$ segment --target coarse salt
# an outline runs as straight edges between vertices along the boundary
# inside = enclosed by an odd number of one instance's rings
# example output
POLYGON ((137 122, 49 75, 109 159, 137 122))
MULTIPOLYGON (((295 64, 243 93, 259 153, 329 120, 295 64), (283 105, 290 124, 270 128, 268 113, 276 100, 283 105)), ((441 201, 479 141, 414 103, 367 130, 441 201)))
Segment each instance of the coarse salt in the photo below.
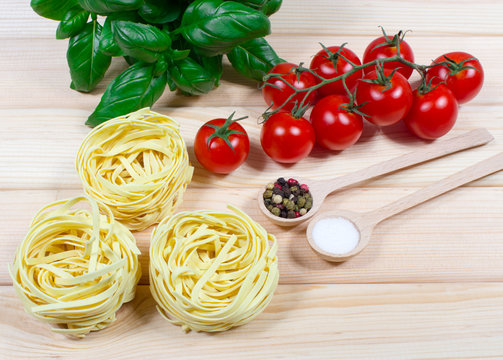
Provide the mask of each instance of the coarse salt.
POLYGON ((322 250, 329 253, 340 255, 348 253, 357 247, 360 237, 359 231, 351 221, 343 217, 327 217, 319 220, 313 227, 312 236, 315 244, 322 250))

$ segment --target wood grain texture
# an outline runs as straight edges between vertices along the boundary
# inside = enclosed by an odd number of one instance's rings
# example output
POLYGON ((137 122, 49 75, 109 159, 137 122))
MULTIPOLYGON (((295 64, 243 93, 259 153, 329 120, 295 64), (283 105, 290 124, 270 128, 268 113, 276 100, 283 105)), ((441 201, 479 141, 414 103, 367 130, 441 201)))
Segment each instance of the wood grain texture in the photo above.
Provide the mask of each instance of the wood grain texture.
POLYGON ((179 327, 170 324, 158 314, 148 288, 144 286, 138 288, 136 298, 119 311, 117 321, 107 328, 89 335, 80 341, 49 332, 49 326, 35 320, 25 313, 11 287, 0 287, 0 305, 4 310, 0 322, 0 352, 5 359, 69 358, 74 359, 138 359, 258 359, 266 358, 283 359, 380 359, 384 360, 441 359, 500 359, 503 328, 503 284, 490 283, 472 284, 322 285, 280 285, 271 303, 262 314, 248 324, 221 334, 190 333, 185 335, 179 327))
MULTIPOLYGON (((503 281, 503 188, 461 188, 387 220, 376 227, 370 243, 364 251, 349 261, 341 264, 332 264, 322 260, 312 251, 307 242, 305 232, 307 223, 286 230, 269 222, 258 208, 254 198, 255 192, 247 193, 236 190, 189 188, 185 195, 181 210, 210 209, 225 210, 228 203, 238 206, 277 237, 279 246, 278 254, 280 275, 280 283, 353 283, 422 282, 489 281, 503 281)), ((0 205, 0 222, 2 250, 0 256, 0 284, 11 284, 6 264, 12 262, 14 251, 26 232, 31 218, 39 208, 52 201, 78 195, 78 190, 51 191, 47 190, 31 191, 0 191, 3 201, 0 205)), ((320 210, 321 213, 337 208, 362 212, 372 210, 412 192, 417 189, 395 187, 392 192, 386 188, 359 188, 351 189, 329 196, 320 210)), ((148 284, 148 251, 151 228, 135 234, 141 253, 140 260, 143 272, 141 283, 148 284)))
MULTIPOLYGON (((305 240, 305 224, 286 231, 266 221, 254 202, 258 186, 288 172, 303 173, 321 180, 348 173, 427 145, 411 137, 401 124, 382 130, 366 125, 361 143, 337 155, 316 149, 308 159, 291 167, 280 166, 266 158, 258 143, 259 127, 255 121, 266 106, 256 84, 238 75, 226 63, 221 87, 202 97, 187 97, 167 91, 157 103, 156 109, 179 120, 196 170, 181 210, 206 208, 224 209, 228 202, 239 206, 279 238, 280 287, 266 312, 247 325, 219 335, 186 334, 160 317, 146 286, 140 286, 135 300, 122 308, 116 324, 79 342, 50 332, 47 326, 25 314, 10 284, 7 269, 34 213, 46 203, 80 194, 81 186, 74 168, 74 157, 81 140, 89 132, 83 121, 97 104, 108 82, 125 68, 123 59, 115 59, 103 82, 89 95, 68 89, 70 81, 65 55, 68 42, 53 39, 57 22, 41 18, 30 9, 28 0, 1 0, 0 5, 0 201, 0 359, 39 358, 100 359, 104 358, 243 359, 418 359, 503 359, 503 172, 472 183, 378 224, 368 248, 352 259, 339 265, 327 263, 314 254, 305 240), (251 156, 245 165, 229 176, 214 175, 201 168, 193 156, 192 139, 197 128, 209 118, 223 117, 234 111, 251 117, 243 122, 252 140, 251 156)), ((378 25, 382 25, 391 33, 401 29, 414 31, 406 37, 414 50, 417 62, 426 64, 446 51, 464 50, 481 59, 486 76, 482 93, 460 110, 458 122, 448 138, 481 126, 489 129, 496 139, 491 144, 382 177, 328 197, 321 211, 337 208, 366 212, 375 209, 503 150, 503 73, 501 67, 503 36, 503 2, 499 0, 383 0, 377 1, 285 0, 281 10, 272 17, 273 34, 267 38, 281 57, 293 62, 309 63, 320 44, 337 45, 346 42, 360 57, 368 43, 379 34, 378 25)), ((142 253, 143 284, 147 283, 150 229, 135 235, 142 253)))
MULTIPOLYGON (((413 137, 402 124, 381 129, 366 123, 361 140, 354 146, 342 152, 329 152, 316 147, 308 158, 292 166, 285 166, 269 160, 261 148, 259 140, 260 127, 256 120, 264 108, 248 108, 230 107, 224 108, 193 107, 189 108, 154 109, 175 118, 181 125, 181 131, 187 145, 191 162, 196 167, 191 187, 249 188, 253 191, 276 177, 291 174, 308 174, 310 178, 322 180, 349 173, 428 145, 428 143, 413 137), (211 117, 226 117, 235 109, 239 115, 248 115, 249 119, 242 122, 249 134, 251 146, 250 156, 244 165, 228 176, 216 175, 207 171, 198 164, 193 151, 193 138, 199 127, 211 117)), ((81 142, 90 129, 83 125, 87 115, 87 111, 58 109, 28 109, 24 110, 0 110, 0 122, 5 123, 0 134, 0 190, 29 189, 81 189, 81 184, 74 167, 74 159, 81 142)), ((456 154, 368 182, 372 186, 423 186, 503 150, 503 106, 485 108, 483 112, 477 107, 465 106, 461 112, 456 126, 445 138, 452 137, 478 127, 487 127, 495 137, 494 141, 485 146, 456 154)), ((503 186, 503 172, 471 184, 479 186, 503 186)))

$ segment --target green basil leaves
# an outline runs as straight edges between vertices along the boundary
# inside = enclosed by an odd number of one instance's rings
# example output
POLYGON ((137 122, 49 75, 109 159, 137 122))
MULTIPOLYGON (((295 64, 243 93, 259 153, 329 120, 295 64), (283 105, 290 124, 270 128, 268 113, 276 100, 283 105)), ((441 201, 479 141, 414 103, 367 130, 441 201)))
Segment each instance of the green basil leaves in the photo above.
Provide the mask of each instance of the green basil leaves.
POLYGON ((218 86, 223 73, 222 58, 225 53, 233 66, 239 73, 258 81, 276 64, 282 61, 263 37, 270 33, 270 22, 267 16, 275 12, 283 0, 31 0, 31 7, 41 16, 60 21, 56 34, 57 39, 69 38, 67 57, 71 78, 71 88, 83 92, 91 92, 103 78, 111 63, 111 57, 123 57, 129 66, 109 84, 98 105, 87 121, 88 125, 95 126, 111 118, 152 105, 160 97, 167 85, 171 91, 179 90, 186 95, 203 95, 218 86), (105 20, 97 15, 105 15, 105 20))
POLYGON ((247 77, 258 81, 262 81, 263 76, 275 65, 285 61, 279 57, 274 50, 264 38, 257 38, 235 47, 232 51, 227 54, 229 60, 236 71, 247 77))
POLYGON ((86 124, 94 127, 111 118, 118 116, 146 107, 152 106, 163 93, 167 82, 167 74, 165 73, 156 77, 154 73, 155 64, 136 63, 123 72, 109 84, 100 102, 95 110, 89 117, 86 124))
POLYGON ((270 33, 270 23, 266 15, 243 4, 232 1, 212 0, 197 0, 188 6, 183 16, 181 27, 176 31, 181 33, 186 40, 196 47, 204 55, 209 56, 213 56, 226 53, 232 50, 233 47, 254 38, 265 36, 270 33))
POLYGON ((111 57, 102 53, 99 48, 101 32, 101 26, 95 19, 85 25, 84 30, 70 39, 67 54, 67 60, 70 70, 72 82, 70 86, 71 88, 79 91, 88 92, 94 89, 97 84, 101 81, 111 62, 111 57))

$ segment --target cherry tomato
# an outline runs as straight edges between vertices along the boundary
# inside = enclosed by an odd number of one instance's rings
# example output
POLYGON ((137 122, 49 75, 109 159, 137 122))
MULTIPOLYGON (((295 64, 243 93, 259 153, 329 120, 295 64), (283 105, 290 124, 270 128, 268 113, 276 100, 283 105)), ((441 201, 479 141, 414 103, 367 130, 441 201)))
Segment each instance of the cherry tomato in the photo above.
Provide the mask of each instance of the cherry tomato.
POLYGON ((291 114, 287 112, 279 112, 272 115, 264 124, 261 131, 260 139, 262 147, 268 156, 274 160, 281 163, 296 163, 310 154, 315 142, 315 134, 312 126, 310 122, 303 118, 296 118, 291 114))
POLYGON ((330 95, 322 99, 314 106, 310 117, 316 136, 316 142, 327 149, 334 150, 344 150, 357 142, 361 135, 363 130, 363 121, 362 116, 347 110, 344 104, 348 104, 350 101, 348 97, 343 95, 330 95))
MULTIPOLYGON (((357 65, 361 65, 361 61, 354 52, 347 48, 342 48, 341 51, 339 46, 332 46, 327 48, 332 55, 329 55, 325 49, 318 52, 311 61, 310 68, 323 78, 328 79, 337 77, 351 70, 354 67, 346 60, 336 54, 340 49, 340 54, 351 62, 357 65)), ((321 98, 333 94, 346 94, 342 81, 337 81, 325 85, 318 89, 318 96, 321 98)), ((363 71, 360 70, 345 79, 346 84, 350 91, 353 91, 357 84, 357 80, 363 76, 363 71)), ((316 79, 318 83, 322 80, 316 79)))
POLYGON ((413 93, 413 103, 408 115, 403 120, 412 133, 421 138, 429 140, 438 138, 446 134, 454 125, 456 121, 458 112, 458 105, 454 95, 443 83, 432 90, 422 95, 416 88, 413 93))
POLYGON ((227 119, 219 118, 206 122, 197 132, 194 143, 194 149, 197 160, 208 170, 220 174, 228 174, 240 166, 246 159, 249 153, 249 139, 247 133, 241 125, 232 119, 232 115, 227 119))
MULTIPOLYGON (((315 76, 308 72, 304 71, 297 75, 296 71, 297 67, 295 64, 289 63, 281 63, 274 66, 269 73, 282 74, 281 78, 298 89, 302 89, 311 87, 317 84, 315 76)), ((273 78, 268 80, 262 89, 262 93, 265 100, 268 105, 273 104, 273 108, 279 108, 294 92, 295 91, 282 80, 278 78, 273 78), (266 84, 271 84, 274 86, 269 86, 266 84)), ((299 93, 292 98, 288 103, 283 106, 282 110, 289 111, 293 109, 296 101, 300 105, 304 98, 308 98, 304 101, 304 105, 314 102, 316 95, 316 91, 312 91, 307 97, 307 92, 299 93)))
POLYGON ((356 101, 359 104, 364 104, 359 109, 362 113, 366 114, 365 119, 378 126, 387 126, 397 123, 405 117, 410 109, 413 99, 411 86, 405 77, 397 71, 391 76, 393 70, 384 70, 383 74, 379 76, 376 71, 366 74, 362 80, 360 80, 357 86, 356 101), (366 80, 376 81, 379 77, 382 83, 370 83, 366 80))
POLYGON ((441 65, 430 68, 427 72, 427 81, 432 80, 432 84, 437 84, 442 81, 445 81, 446 86, 452 91, 459 104, 465 103, 474 98, 479 92, 482 87, 484 79, 484 73, 480 62, 471 55, 464 52, 451 52, 441 56, 434 60, 432 64, 447 61, 451 64, 446 66, 441 65), (461 69, 462 67, 474 67, 470 68, 461 69), (449 59, 453 61, 452 64, 449 59))
MULTIPOLYGON (((364 53, 363 59, 363 63, 365 63, 378 59, 395 56, 397 53, 396 43, 395 41, 396 37, 403 38, 401 32, 391 38, 384 36, 380 37, 372 41, 367 47, 364 53)), ((383 65, 383 69, 393 69, 398 68, 398 71, 407 79, 411 76, 413 69, 397 61, 385 63, 383 65)), ((414 63, 414 57, 412 49, 404 39, 399 41, 400 54, 404 59, 414 63)), ((364 69, 364 72, 367 73, 374 70, 373 66, 364 69)))

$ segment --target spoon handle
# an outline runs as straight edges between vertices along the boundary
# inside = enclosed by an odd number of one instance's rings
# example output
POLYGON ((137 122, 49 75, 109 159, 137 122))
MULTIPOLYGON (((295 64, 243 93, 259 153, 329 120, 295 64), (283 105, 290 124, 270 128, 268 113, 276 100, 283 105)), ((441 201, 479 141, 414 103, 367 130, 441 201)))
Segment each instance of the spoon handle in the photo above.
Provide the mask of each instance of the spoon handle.
POLYGON ((387 218, 424 202, 463 185, 478 179, 499 171, 503 169, 503 152, 480 162, 426 187, 402 198, 390 204, 367 213, 368 216, 373 219, 376 224, 387 218))
POLYGON ((493 136, 484 128, 479 128, 450 139, 435 142, 417 150, 371 166, 346 175, 340 176, 328 181, 324 181, 320 189, 327 195, 337 190, 386 174, 414 165, 460 151, 485 144, 493 140, 493 136))

